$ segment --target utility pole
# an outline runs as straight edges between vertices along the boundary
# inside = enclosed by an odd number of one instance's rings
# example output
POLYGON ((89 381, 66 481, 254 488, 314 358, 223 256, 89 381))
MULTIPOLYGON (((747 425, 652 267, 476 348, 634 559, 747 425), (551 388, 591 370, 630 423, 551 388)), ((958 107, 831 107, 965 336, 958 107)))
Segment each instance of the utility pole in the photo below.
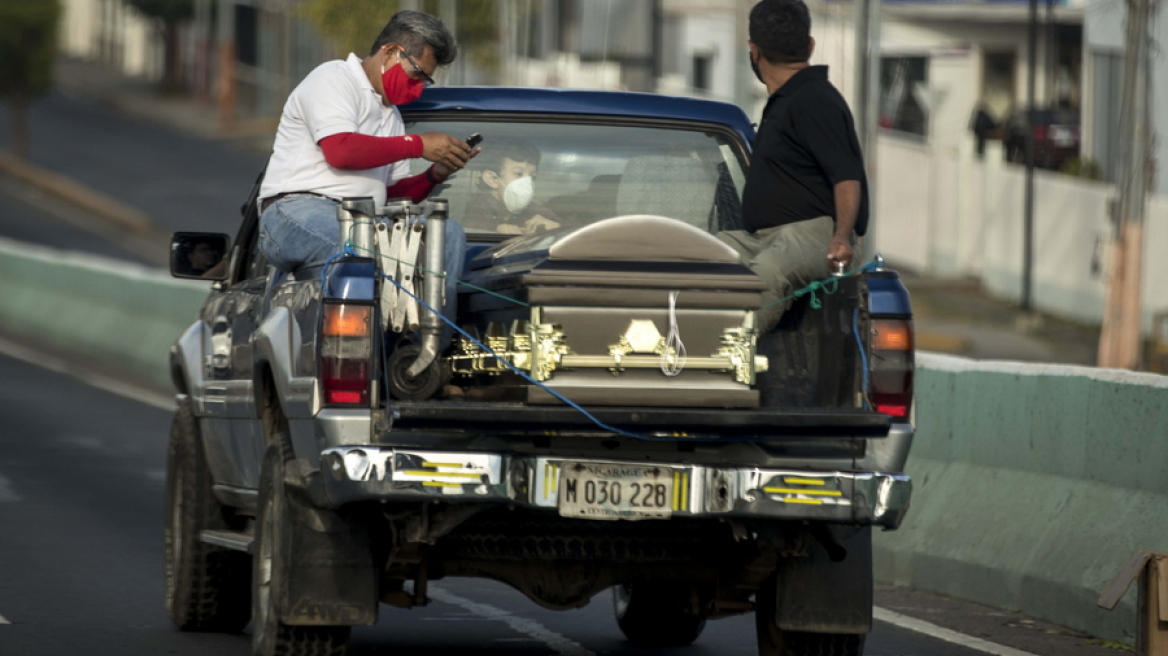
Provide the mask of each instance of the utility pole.
POLYGON ((1142 306, 1141 299, 1143 235, 1147 185, 1150 177, 1149 149, 1150 135, 1148 115, 1149 103, 1149 27, 1153 0, 1127 0, 1123 84, 1121 96, 1119 171, 1115 223, 1115 244, 1112 254, 1098 358, 1098 366, 1131 369, 1137 369, 1141 364, 1142 328, 1142 306))
POLYGON ((1030 0, 1029 5, 1027 79, 1027 90, 1025 120, 1026 129, 1025 156, 1023 262, 1021 305, 1023 312, 1030 314, 1033 310, 1032 287, 1033 273, 1034 193, 1034 179, 1035 139, 1034 130, 1037 65, 1038 11, 1038 0, 1030 0))
MULTIPOLYGON (((875 213, 877 181, 879 175, 876 152, 878 129, 880 82, 880 64, 881 0, 856 0, 855 17, 855 83, 854 109, 855 123, 867 173, 868 201, 869 213, 875 213)), ((874 243, 876 227, 870 226, 868 234, 864 239, 866 243, 874 243)))

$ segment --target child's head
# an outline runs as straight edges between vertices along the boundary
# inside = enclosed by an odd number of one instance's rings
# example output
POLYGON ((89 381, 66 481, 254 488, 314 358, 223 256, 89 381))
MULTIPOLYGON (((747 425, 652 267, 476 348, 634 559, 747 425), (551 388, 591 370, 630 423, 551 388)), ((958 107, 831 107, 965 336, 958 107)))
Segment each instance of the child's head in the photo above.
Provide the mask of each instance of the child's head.
POLYGON ((472 162, 482 171, 478 183, 495 197, 505 201, 512 212, 517 212, 529 203, 532 190, 531 180, 535 179, 541 156, 539 150, 528 144, 520 142, 504 142, 485 145, 481 153, 472 162), (524 203, 522 196, 527 196, 524 203), (529 179, 525 182, 521 182, 525 178, 529 179))

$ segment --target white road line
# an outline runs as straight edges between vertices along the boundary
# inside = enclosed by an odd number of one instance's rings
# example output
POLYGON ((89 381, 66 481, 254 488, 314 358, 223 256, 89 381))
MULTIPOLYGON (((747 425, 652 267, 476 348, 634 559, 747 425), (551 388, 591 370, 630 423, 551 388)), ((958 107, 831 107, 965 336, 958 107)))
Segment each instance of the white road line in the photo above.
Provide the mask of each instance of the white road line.
POLYGON ((0 625, 9 625, 12 623, 4 617, 4 616, 0 615, 0 625))
POLYGON ((431 586, 428 591, 428 596, 439 601, 460 607, 485 619, 503 622, 514 631, 525 635, 546 645, 562 656, 596 656, 596 654, 579 644, 544 627, 533 620, 520 617, 497 607, 472 601, 453 594, 437 586, 431 586))
POLYGON ((874 607, 873 612, 874 619, 948 642, 996 656, 1037 656, 1031 653, 1012 648, 971 636, 918 619, 906 616, 881 607, 874 607))
POLYGON ((126 383, 110 377, 78 369, 63 360, 0 337, 0 353, 26 363, 45 368, 55 372, 72 376, 90 385, 132 400, 139 401, 163 410, 173 410, 175 406, 174 397, 149 389, 126 383))
POLYGON ((21 496, 14 491, 11 481, 2 475, 0 475, 0 502, 8 502, 21 501, 21 496))

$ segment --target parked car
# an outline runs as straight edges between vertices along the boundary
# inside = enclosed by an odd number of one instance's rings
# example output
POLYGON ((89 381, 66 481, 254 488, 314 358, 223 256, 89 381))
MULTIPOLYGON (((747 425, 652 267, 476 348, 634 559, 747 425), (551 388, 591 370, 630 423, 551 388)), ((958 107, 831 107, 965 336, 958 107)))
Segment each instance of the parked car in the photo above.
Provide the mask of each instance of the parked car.
MULTIPOLYGON (((1031 111, 1034 139, 1034 166, 1058 171, 1068 160, 1079 157, 1080 139, 1080 125, 1078 115, 1071 111, 1052 109, 1036 109, 1031 111)), ((1003 127, 1003 141, 1007 159, 1012 163, 1024 164, 1026 160, 1026 147, 1027 125, 1025 111, 1017 111, 1007 120, 1003 127)))
MULTIPOLYGON (((763 284, 714 233, 737 226, 753 130, 744 112, 726 103, 617 92, 439 87, 402 111, 408 132, 482 133, 484 147, 521 139, 541 152, 536 200, 560 225, 522 235, 502 232, 477 195, 482 171, 471 165, 421 206, 398 200, 376 209, 370 199, 347 199, 338 213, 338 229, 352 244, 325 267, 288 275, 272 270, 256 247, 258 224, 254 189, 226 268, 197 318, 172 348, 171 364, 178 395, 168 470, 167 607, 174 622, 185 630, 238 630, 251 620, 255 654, 344 654, 351 626, 376 623, 381 604, 405 608, 427 604, 429 581, 456 576, 500 579, 548 609, 574 609, 612 588, 616 623, 632 643, 679 646, 697 640, 707 620, 754 611, 762 656, 859 656, 872 622, 872 530, 897 528, 908 509, 912 482, 903 472, 912 439, 913 350, 911 305, 897 274, 880 266, 829 281, 816 299, 799 298, 775 331, 760 335, 753 326, 763 284), (443 307, 443 220, 462 222, 470 243, 457 306, 462 333, 448 349, 439 349, 437 315, 419 308, 408 287, 430 307, 443 307), (439 394, 450 383, 466 391, 459 397, 439 394)), ((177 233, 175 254, 204 235, 177 233)))

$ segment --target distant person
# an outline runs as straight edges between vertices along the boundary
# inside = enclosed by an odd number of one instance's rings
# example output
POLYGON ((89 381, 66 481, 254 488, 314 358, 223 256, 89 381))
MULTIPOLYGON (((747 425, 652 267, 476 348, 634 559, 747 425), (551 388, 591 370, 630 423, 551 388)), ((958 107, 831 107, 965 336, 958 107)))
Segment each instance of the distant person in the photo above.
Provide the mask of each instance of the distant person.
POLYGON ((480 225, 491 228, 500 233, 512 235, 531 234, 560 227, 560 223, 550 209, 534 203, 535 183, 541 158, 541 152, 533 146, 520 142, 505 142, 494 144, 488 144, 475 162, 481 173, 477 183, 479 190, 472 199, 468 216, 480 225))
POLYGON ((979 159, 984 157, 985 147, 986 141, 994 136, 998 126, 992 117, 989 113, 987 105, 983 102, 979 102, 971 118, 970 128, 974 135, 976 143, 976 154, 979 159))
POLYGON ((766 286, 757 326, 762 333, 774 329, 791 300, 776 303, 812 281, 827 278, 833 270, 851 264, 855 236, 865 234, 868 220, 866 173, 852 115, 841 94, 828 81, 826 66, 810 66, 808 62, 816 44, 810 34, 811 21, 807 6, 800 0, 762 0, 751 9, 749 21, 749 56, 756 75, 770 94, 758 130, 743 193, 742 208, 744 230, 721 232, 717 236, 739 252, 744 263, 760 276, 766 286))
MULTIPOLYGON (((393 16, 372 45, 369 55, 325 62, 312 71, 290 94, 279 122, 273 152, 260 190, 261 226, 259 248, 271 264, 285 272, 323 264, 341 248, 336 206, 345 197, 372 197, 379 208, 390 198, 407 198, 420 203, 440 183, 460 169, 477 153, 460 138, 440 133, 406 134, 398 106, 412 102, 422 95, 438 66, 449 65, 457 56, 453 36, 439 19, 418 11, 401 11, 393 16), (434 163, 424 173, 409 177, 409 160, 420 157, 434 163)), ((447 315, 453 315, 455 278, 462 272, 466 237, 457 220, 446 220, 445 252, 447 315)))

